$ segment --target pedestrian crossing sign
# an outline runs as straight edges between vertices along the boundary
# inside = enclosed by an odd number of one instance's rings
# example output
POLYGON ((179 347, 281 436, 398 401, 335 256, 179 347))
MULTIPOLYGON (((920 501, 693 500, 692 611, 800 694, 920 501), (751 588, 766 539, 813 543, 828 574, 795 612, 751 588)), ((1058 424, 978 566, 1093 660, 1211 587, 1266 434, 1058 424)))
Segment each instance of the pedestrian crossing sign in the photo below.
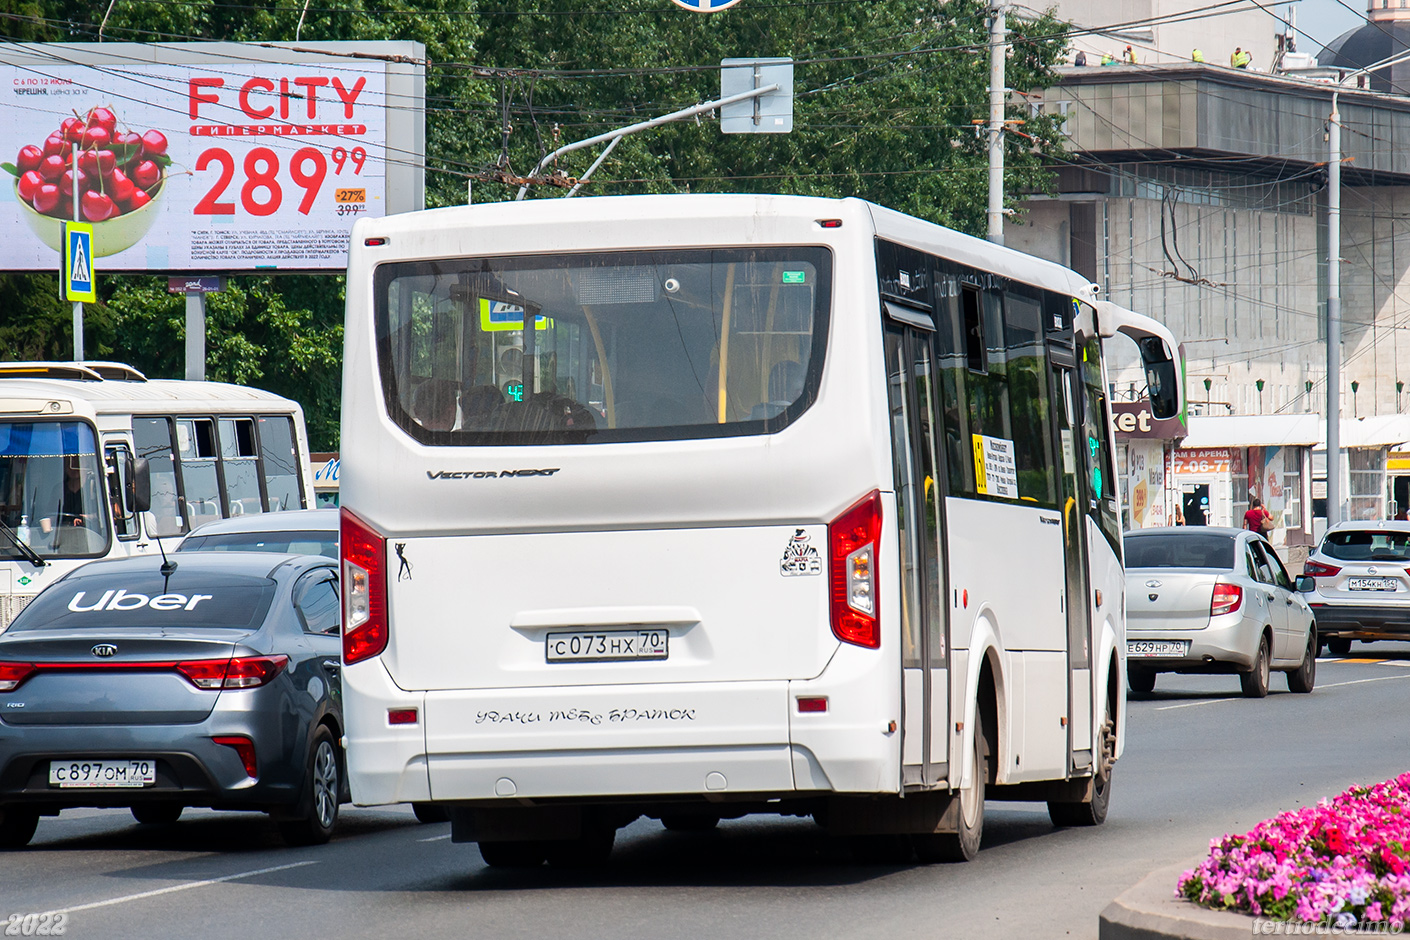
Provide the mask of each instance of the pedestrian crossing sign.
POLYGON ((71 301, 96 302, 96 273, 93 268, 92 251, 93 226, 87 223, 69 222, 65 226, 63 269, 66 299, 71 301))

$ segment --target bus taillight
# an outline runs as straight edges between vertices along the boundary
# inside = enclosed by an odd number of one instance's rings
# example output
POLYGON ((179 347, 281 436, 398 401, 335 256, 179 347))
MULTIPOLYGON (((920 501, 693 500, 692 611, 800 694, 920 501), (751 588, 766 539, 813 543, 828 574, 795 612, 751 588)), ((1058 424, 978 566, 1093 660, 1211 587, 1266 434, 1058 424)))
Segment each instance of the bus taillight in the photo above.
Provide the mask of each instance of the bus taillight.
POLYGON ((340 515, 340 537, 343 572, 343 659, 345 664, 352 664, 378 655, 385 650, 388 640, 386 585, 386 540, 344 507, 340 515))
POLYGON ((831 624, 833 633, 844 642, 875 649, 880 647, 879 598, 877 592, 877 558, 882 522, 881 495, 874 490, 835 519, 828 527, 831 624))

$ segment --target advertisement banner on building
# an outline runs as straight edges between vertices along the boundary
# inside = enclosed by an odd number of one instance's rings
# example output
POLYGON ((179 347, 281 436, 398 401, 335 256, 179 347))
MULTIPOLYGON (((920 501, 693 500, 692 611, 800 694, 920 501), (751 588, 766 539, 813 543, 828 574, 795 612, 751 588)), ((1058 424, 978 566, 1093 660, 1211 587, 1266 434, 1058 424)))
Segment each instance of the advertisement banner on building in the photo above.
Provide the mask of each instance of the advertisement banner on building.
POLYGON ((0 270, 56 271, 64 221, 78 215, 93 226, 93 252, 103 271, 213 273, 264 270, 337 270, 346 266, 349 232, 356 219, 421 208, 424 143, 424 66, 410 63, 424 55, 417 43, 323 43, 319 54, 243 44, 196 43, 153 46, 123 43, 10 45, 0 55, 0 223, 7 235, 0 270))
POLYGON ((1131 528, 1142 528, 1168 525, 1165 474, 1164 449, 1160 441, 1132 441, 1127 444, 1127 490, 1129 503, 1131 528))
POLYGON ((1172 461, 1173 472, 1179 474, 1243 473, 1243 448, 1179 448, 1174 451, 1172 461))

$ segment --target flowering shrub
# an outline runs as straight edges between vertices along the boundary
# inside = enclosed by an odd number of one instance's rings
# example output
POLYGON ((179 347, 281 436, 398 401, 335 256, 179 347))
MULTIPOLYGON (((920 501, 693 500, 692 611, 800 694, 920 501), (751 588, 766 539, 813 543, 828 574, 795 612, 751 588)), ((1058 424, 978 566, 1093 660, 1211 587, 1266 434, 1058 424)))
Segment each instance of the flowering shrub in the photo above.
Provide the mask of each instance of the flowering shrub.
POLYGON ((1333 924, 1345 928, 1365 922, 1387 922, 1392 930, 1404 929, 1410 918, 1410 772, 1372 787, 1354 786, 1333 799, 1276 815, 1243 835, 1227 835, 1211 844, 1211 854, 1196 868, 1181 875, 1176 894, 1198 904, 1280 920, 1333 924))

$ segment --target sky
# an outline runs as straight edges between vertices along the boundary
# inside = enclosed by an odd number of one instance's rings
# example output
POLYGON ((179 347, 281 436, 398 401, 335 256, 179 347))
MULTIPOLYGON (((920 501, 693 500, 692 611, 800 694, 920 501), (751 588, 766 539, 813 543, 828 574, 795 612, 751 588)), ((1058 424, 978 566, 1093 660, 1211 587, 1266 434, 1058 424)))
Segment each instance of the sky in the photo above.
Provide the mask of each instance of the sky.
POLYGON ((1365 13, 1367 6, 1365 0, 1301 0, 1295 4, 1282 4, 1275 8, 1280 16, 1291 18, 1288 13, 1289 7, 1296 6, 1296 23, 1299 33, 1297 45, 1298 52, 1307 52, 1316 56, 1324 45, 1343 33, 1365 23, 1365 13))

